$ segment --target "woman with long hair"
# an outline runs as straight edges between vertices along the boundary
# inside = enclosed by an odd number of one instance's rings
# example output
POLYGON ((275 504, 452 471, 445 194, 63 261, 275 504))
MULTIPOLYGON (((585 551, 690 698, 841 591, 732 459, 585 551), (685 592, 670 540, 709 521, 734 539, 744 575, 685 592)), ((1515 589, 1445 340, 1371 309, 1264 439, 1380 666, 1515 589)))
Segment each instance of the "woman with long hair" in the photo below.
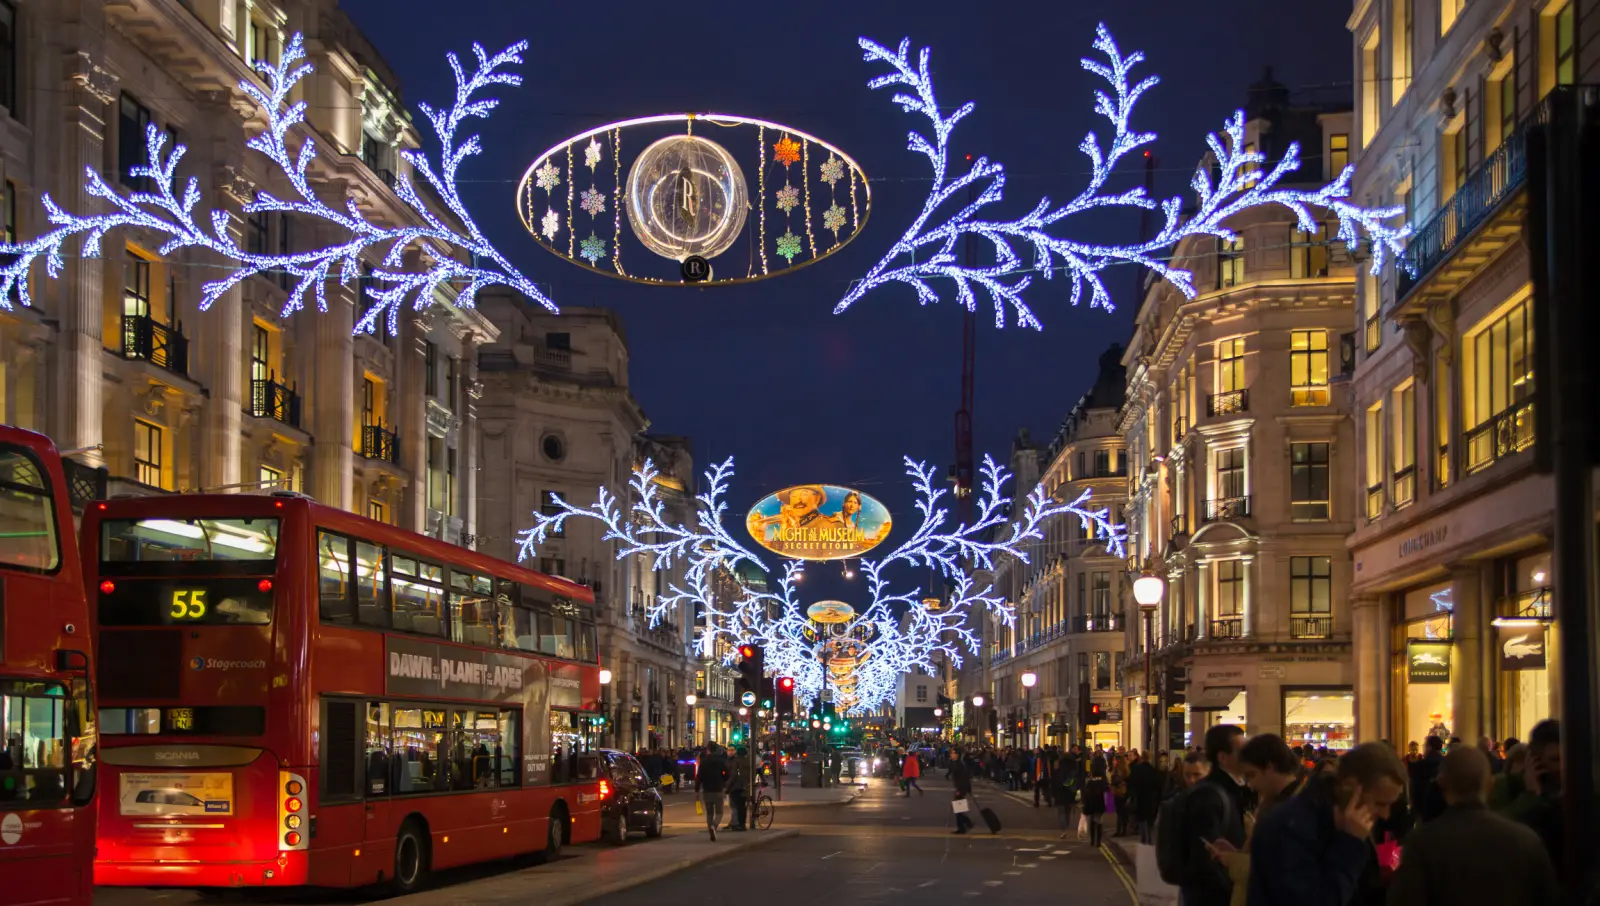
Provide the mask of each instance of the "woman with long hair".
POLYGON ((1111 788, 1107 778, 1107 768, 1103 758, 1096 756, 1091 764, 1089 780, 1083 785, 1081 808, 1088 825, 1090 846, 1097 848, 1101 846, 1102 836, 1102 821, 1106 808, 1106 800, 1111 788))

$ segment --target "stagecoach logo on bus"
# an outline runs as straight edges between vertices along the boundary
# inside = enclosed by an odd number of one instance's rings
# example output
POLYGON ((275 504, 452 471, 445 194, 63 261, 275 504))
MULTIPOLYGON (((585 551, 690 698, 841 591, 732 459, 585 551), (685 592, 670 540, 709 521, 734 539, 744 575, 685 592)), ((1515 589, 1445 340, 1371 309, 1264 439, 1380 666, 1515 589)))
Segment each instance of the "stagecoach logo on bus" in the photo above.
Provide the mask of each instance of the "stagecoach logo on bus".
POLYGON ((266 661, 262 659, 246 660, 210 658, 198 656, 190 660, 191 668, 196 671, 207 670, 214 670, 225 671, 243 669, 265 669, 266 661))
POLYGON ((387 641, 388 691, 393 694, 428 695, 445 695, 450 697, 504 701, 519 699, 527 682, 527 670, 538 669, 538 662, 499 653, 446 646, 436 643, 389 637, 387 641))

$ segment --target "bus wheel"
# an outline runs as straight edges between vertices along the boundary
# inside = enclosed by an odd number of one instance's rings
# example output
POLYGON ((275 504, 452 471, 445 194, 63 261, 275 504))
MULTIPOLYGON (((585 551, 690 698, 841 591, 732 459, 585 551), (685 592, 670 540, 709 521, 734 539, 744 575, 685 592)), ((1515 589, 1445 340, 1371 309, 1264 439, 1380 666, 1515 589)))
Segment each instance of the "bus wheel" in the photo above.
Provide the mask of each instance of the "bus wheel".
POLYGON ((663 816, 663 810, 661 806, 657 806, 652 817, 651 822, 644 831, 647 838, 658 838, 662 835, 664 819, 663 816))
POLYGON ((417 821, 408 821, 401 828, 396 843, 394 872, 390 885, 391 891, 396 895, 409 894, 419 889, 428 872, 429 854, 427 837, 417 821))
POLYGON ((547 822, 547 842, 542 854, 543 862, 552 862, 559 858, 564 838, 565 826, 567 818, 566 811, 558 804, 552 811, 547 822))

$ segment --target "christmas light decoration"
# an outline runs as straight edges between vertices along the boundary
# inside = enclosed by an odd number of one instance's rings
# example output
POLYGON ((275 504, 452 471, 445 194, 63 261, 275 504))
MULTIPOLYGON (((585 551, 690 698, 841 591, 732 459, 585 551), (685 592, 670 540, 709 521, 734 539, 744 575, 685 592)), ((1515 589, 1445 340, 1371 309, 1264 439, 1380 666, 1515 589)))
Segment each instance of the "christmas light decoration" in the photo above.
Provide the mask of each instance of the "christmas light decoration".
POLYGON ((790 230, 777 239, 775 246, 776 253, 791 262, 802 250, 801 239, 790 230))
POLYGON ((591 137, 590 141, 585 150, 585 165, 589 167, 593 172, 601 161, 602 154, 600 145, 597 138, 591 137))
POLYGON ((605 194, 591 187, 583 191, 580 197, 580 207, 594 217, 605 211, 606 205, 605 194))
POLYGON ((843 161, 831 155, 828 160, 822 163, 819 168, 819 177, 832 188, 844 175, 845 171, 843 161))
POLYGON ((553 238, 559 230, 561 225, 561 216, 553 209, 547 210, 541 222, 542 231, 546 237, 553 238))
POLYGON ((149 181, 149 189, 119 194, 94 167, 86 168, 86 191, 109 208, 103 214, 81 215, 63 211, 48 194, 42 199, 48 221, 56 227, 28 241, 0 244, 0 254, 16 256, 0 270, 0 307, 10 309, 13 292, 23 305, 30 304, 28 275, 34 261, 43 255, 49 277, 58 277, 65 265, 62 248, 71 237, 83 236, 81 255, 98 257, 104 235, 113 230, 131 228, 166 237, 156 252, 164 257, 184 249, 209 251, 236 263, 236 268, 202 286, 199 308, 206 310, 224 293, 255 273, 287 273, 293 283, 282 312, 285 317, 302 308, 310 295, 325 312, 328 281, 350 285, 362 271, 363 256, 377 257, 381 264, 369 270, 374 282, 367 295, 377 303, 358 318, 356 331, 372 331, 381 316, 396 333, 399 309, 408 299, 417 311, 434 304, 435 291, 448 284, 458 288, 455 304, 470 308, 479 290, 492 285, 507 285, 554 312, 557 307, 485 238, 458 195, 455 177, 462 161, 482 151, 477 135, 458 142, 457 134, 468 119, 486 117, 499 102, 475 96, 492 85, 519 85, 520 77, 502 70, 521 63, 526 41, 491 56, 479 45, 472 45, 477 67, 468 75, 455 54, 446 55, 456 81, 455 101, 445 109, 419 105, 441 142, 438 165, 416 150, 401 151, 416 177, 425 182, 457 221, 450 224, 420 199, 410 174, 399 174, 393 189, 415 216, 416 225, 381 226, 364 218, 352 199, 339 210, 328 206, 311 184, 308 169, 318 153, 315 139, 306 137, 291 151, 288 134, 304 123, 307 102, 290 100, 295 87, 313 68, 305 59, 304 38, 297 32, 286 42, 277 63, 258 61, 255 65, 267 84, 264 90, 248 79, 239 88, 260 108, 268 127, 246 143, 277 165, 292 193, 285 199, 263 190, 241 208, 245 215, 280 214, 320 220, 339 235, 334 244, 301 252, 255 253, 239 247, 232 236, 232 214, 218 209, 197 220, 201 190, 193 176, 178 190, 175 171, 187 148, 179 143, 167 151, 167 134, 152 123, 145 132, 147 163, 131 169, 133 178, 149 181), (422 251, 423 269, 408 272, 400 267, 411 250, 422 251))
POLYGON ((579 255, 594 264, 606 255, 606 242, 592 233, 579 244, 579 255))
POLYGON ((967 626, 969 612, 980 609, 1007 626, 1015 621, 1013 607, 972 573, 994 570, 997 557, 1012 556, 1027 562, 1027 543, 1042 540, 1045 520, 1061 515, 1074 515, 1113 556, 1125 556, 1126 528, 1111 521, 1108 509, 1091 507, 1087 490, 1070 502, 1056 501, 1036 486, 1013 517, 1003 492, 1010 474, 987 456, 981 470, 981 490, 973 522, 952 527, 934 468, 906 457, 905 466, 916 493, 921 520, 910 537, 885 556, 859 561, 868 599, 854 617, 820 637, 797 593, 806 564, 788 561, 771 591, 747 587, 731 601, 719 599, 713 581, 719 572, 734 573, 744 564, 769 572, 760 559, 724 529, 725 495, 734 470, 731 457, 704 472, 705 490, 696 496, 693 525, 677 524, 668 519, 653 463, 647 462, 635 471, 629 485, 631 502, 621 501, 602 486, 593 505, 581 508, 552 493, 553 512, 534 512, 534 525, 515 536, 520 560, 538 557, 538 547, 574 517, 594 519, 604 526, 602 541, 617 541, 617 558, 644 557, 659 571, 683 563, 683 578, 646 608, 646 616, 652 626, 686 604, 704 623, 695 644, 702 656, 709 656, 722 638, 732 648, 747 642, 764 646, 768 667, 795 678, 801 699, 812 699, 834 681, 822 667, 823 654, 848 655, 849 708, 863 714, 890 698, 901 673, 932 670, 936 654, 959 666, 964 652, 977 652, 978 639, 967 626), (885 571, 894 566, 934 570, 950 584, 949 605, 936 611, 922 606, 923 588, 894 589, 885 571))
POLYGON ((774 146, 774 153, 773 158, 775 162, 783 164, 786 168, 795 163, 799 162, 801 158, 801 144, 785 134, 774 146))
POLYGON ((822 218, 823 226, 836 234, 845 225, 845 211, 835 203, 824 212, 822 218))
POLYGON ((775 193, 775 205, 786 214, 799 204, 799 189, 787 183, 775 193))
POLYGON ((1263 171, 1264 156, 1245 147, 1243 112, 1238 112, 1206 140, 1216 167, 1215 176, 1202 164, 1190 183, 1197 197, 1186 217, 1184 198, 1151 199, 1141 187, 1109 195, 1101 191, 1122 157, 1155 140, 1155 133, 1131 131, 1130 121, 1136 101, 1159 81, 1153 75, 1133 83, 1130 71, 1144 59, 1142 53, 1121 54, 1104 25, 1098 26, 1094 47, 1106 60, 1082 59, 1082 67, 1107 82, 1112 92, 1096 91, 1094 109, 1110 123, 1114 134, 1106 145, 1091 131, 1078 146, 1092 167, 1088 183, 1070 202, 1056 206, 1044 197, 1027 213, 1013 220, 981 219, 980 211, 1002 200, 1005 177, 1002 164, 979 156, 964 175, 950 178, 949 140, 952 129, 975 108, 971 101, 946 113, 935 98, 927 47, 912 61, 908 38, 893 51, 866 38, 858 40, 866 61, 887 64, 892 71, 869 80, 869 88, 899 87, 892 99, 906 112, 926 116, 932 128, 931 137, 912 131, 908 148, 929 158, 934 182, 922 210, 888 253, 836 304, 835 313, 843 312, 867 293, 893 281, 912 287, 923 305, 941 300, 931 281, 952 280, 958 303, 975 311, 977 289, 990 296, 997 326, 1005 326, 1008 308, 1018 325, 1042 327, 1023 297, 1033 269, 1047 279, 1062 270, 1072 284, 1071 302, 1076 306, 1087 290, 1090 307, 1113 308, 1101 271, 1114 264, 1127 263, 1150 269, 1191 298, 1197 293, 1190 272, 1158 256, 1187 236, 1208 235, 1229 241, 1235 237, 1223 222, 1244 210, 1272 203, 1294 212, 1300 229, 1310 233, 1319 229, 1309 207, 1329 209, 1339 220, 1338 239, 1354 247, 1365 231, 1370 241, 1372 274, 1379 273, 1386 255, 1400 253, 1410 225, 1390 225, 1404 208, 1363 208, 1348 202, 1352 166, 1319 190, 1280 189, 1279 182, 1300 168, 1299 147, 1291 142, 1279 163, 1263 171), (1166 223, 1149 239, 1124 246, 1061 238, 1050 231, 1074 215, 1097 209, 1158 209, 1166 223), (958 245, 969 235, 989 243, 993 263, 964 266, 958 245), (935 222, 935 214, 954 198, 960 206, 946 220, 935 222), (1032 266, 1026 268, 1015 246, 1032 249, 1032 266), (977 187, 976 199, 965 201, 968 187, 977 187))
POLYGON ((551 162, 547 160, 536 171, 536 184, 542 189, 548 192, 560 185, 561 181, 560 170, 551 162))

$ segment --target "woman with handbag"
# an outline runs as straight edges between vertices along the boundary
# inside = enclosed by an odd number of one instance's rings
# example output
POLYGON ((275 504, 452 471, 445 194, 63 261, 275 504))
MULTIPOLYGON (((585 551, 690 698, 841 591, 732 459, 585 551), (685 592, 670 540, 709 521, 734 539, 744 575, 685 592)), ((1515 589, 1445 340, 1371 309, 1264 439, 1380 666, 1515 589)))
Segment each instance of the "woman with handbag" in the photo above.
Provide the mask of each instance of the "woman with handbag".
POLYGON ((1082 811, 1088 826, 1090 845, 1096 848, 1101 846, 1103 817, 1106 811, 1107 800, 1111 795, 1111 786, 1107 779, 1107 771, 1105 761, 1097 756, 1091 764, 1089 780, 1082 787, 1081 802, 1082 811))
POLYGON ((1116 829, 1113 836, 1119 837, 1127 835, 1130 811, 1128 803, 1128 790, 1129 768, 1126 755, 1118 754, 1113 760, 1110 781, 1114 810, 1116 814, 1116 829))

